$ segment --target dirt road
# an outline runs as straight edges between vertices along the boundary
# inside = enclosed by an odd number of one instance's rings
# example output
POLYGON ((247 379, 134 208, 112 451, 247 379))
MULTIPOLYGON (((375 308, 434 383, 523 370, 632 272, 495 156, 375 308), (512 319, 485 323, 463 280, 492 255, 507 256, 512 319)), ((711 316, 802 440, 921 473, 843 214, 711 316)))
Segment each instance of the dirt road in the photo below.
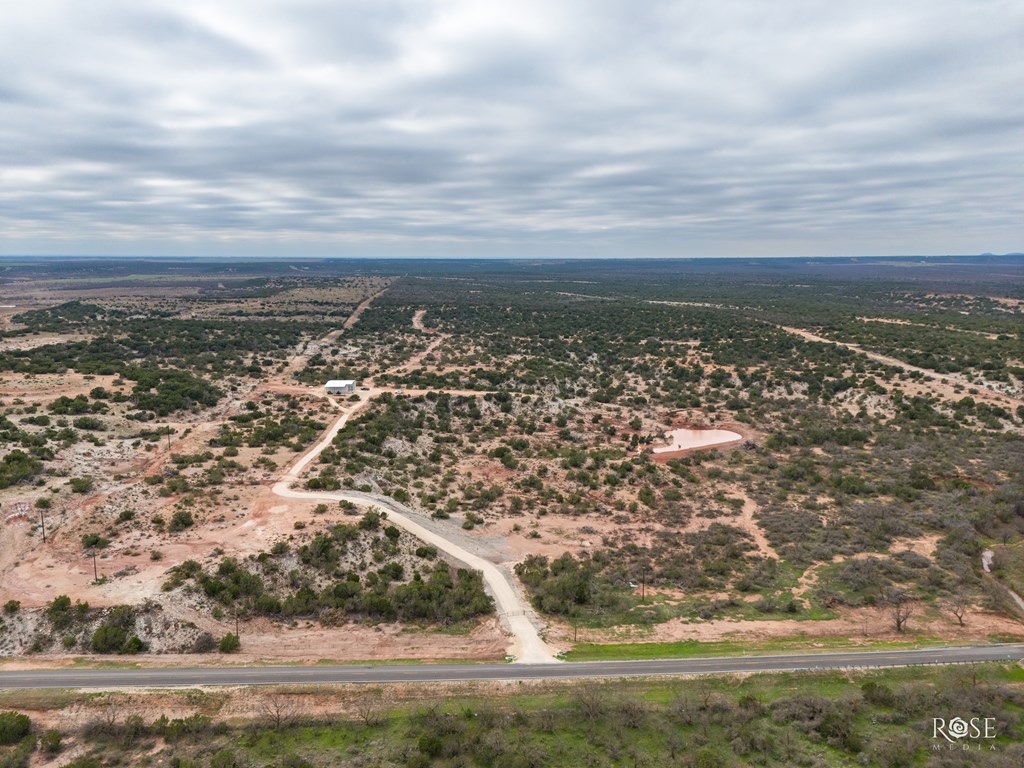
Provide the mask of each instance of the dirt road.
POLYGON ((359 304, 350 316, 346 320, 341 330, 334 332, 336 337, 344 330, 350 329, 356 324, 363 313, 371 305, 374 300, 378 298, 386 292, 390 286, 388 286, 380 291, 372 295, 359 304))
MULTIPOLYGON (((555 653, 541 638, 535 625, 541 621, 518 588, 513 576, 505 573, 492 563, 415 520, 419 514, 389 496, 352 491, 306 491, 293 489, 305 469, 331 444, 350 418, 368 408, 372 401, 386 392, 394 392, 393 388, 371 387, 356 404, 329 398, 340 413, 318 441, 288 467, 272 488, 274 494, 284 499, 349 501, 360 506, 374 505, 387 511, 389 521, 425 542, 433 545, 453 559, 483 574, 486 588, 494 599, 500 620, 513 636, 513 642, 507 653, 521 663, 549 663, 556 660, 555 653)), ((447 334, 439 334, 426 349, 397 369, 394 373, 405 373, 421 364, 422 359, 447 338, 447 334)), ((336 338, 357 321, 359 316, 382 291, 360 304, 343 328, 331 333, 336 338)), ((414 315, 413 324, 418 330, 427 331, 422 322, 426 310, 420 310, 414 315)), ((484 393, 473 391, 447 390, 450 394, 479 395, 484 393)), ((405 390, 406 394, 415 395, 421 390, 405 390)))
POLYGON ((413 328, 425 333, 435 333, 437 329, 426 327, 423 322, 427 309, 420 309, 415 312, 412 321, 413 328))
POLYGON ((860 345, 849 342, 843 342, 823 337, 806 330, 782 325, 778 325, 779 328, 806 340, 835 345, 843 347, 864 355, 873 360, 910 372, 916 372, 954 386, 959 386, 978 390, 978 397, 999 399, 1014 405, 1024 405, 1024 399, 1017 398, 981 384, 976 384, 961 376, 954 374, 942 373, 919 367, 893 357, 865 349, 860 345))
POLYGON ((513 581, 492 563, 470 552, 437 532, 428 529, 413 519, 417 513, 388 496, 350 491, 304 491, 292 489, 303 471, 334 439, 350 418, 366 408, 372 400, 368 398, 342 411, 320 440, 290 466, 272 489, 275 494, 286 499, 348 501, 361 506, 374 505, 387 511, 389 521, 427 543, 433 545, 454 559, 470 568, 482 572, 489 594, 494 598, 499 617, 513 636, 513 642, 507 653, 519 663, 549 663, 556 660, 554 651, 544 642, 534 624, 538 618, 513 581))

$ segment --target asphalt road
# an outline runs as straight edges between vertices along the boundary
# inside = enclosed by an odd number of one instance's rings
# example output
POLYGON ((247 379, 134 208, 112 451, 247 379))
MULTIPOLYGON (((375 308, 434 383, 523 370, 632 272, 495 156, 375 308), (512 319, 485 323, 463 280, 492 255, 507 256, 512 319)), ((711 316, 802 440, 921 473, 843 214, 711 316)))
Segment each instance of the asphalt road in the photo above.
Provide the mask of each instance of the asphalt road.
POLYGON ((524 665, 502 664, 475 664, 368 666, 359 665, 136 669, 57 669, 26 671, 0 671, 0 689, 63 688, 83 688, 104 689, 130 687, 168 688, 173 687, 259 685, 304 685, 342 683, 371 684, 418 682, 672 676, 718 673, 786 671, 840 668, 860 668, 1016 660, 1024 659, 1024 644, 1007 644, 894 651, 823 653, 759 656, 698 658, 670 660, 591 662, 524 665))

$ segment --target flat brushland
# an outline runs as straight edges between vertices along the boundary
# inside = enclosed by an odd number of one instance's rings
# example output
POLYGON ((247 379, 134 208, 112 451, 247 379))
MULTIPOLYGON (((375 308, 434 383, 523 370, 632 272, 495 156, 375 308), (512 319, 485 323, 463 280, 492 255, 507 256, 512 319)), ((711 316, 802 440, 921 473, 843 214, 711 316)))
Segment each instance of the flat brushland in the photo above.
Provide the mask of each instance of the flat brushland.
POLYGON ((1005 588, 1024 589, 1019 553, 1024 525, 1020 456, 1024 453, 1024 293, 1016 263, 938 261, 927 271, 899 263, 719 262, 490 263, 272 262, 246 265, 156 261, 135 265, 101 262, 11 264, 1 287, 0 347, 0 655, 64 658, 218 653, 222 642, 242 660, 502 658, 510 645, 478 574, 387 522, 372 500, 398 504, 431 532, 502 569, 538 613, 548 644, 574 658, 634 657, 750 647, 831 647, 974 642, 1022 637, 1021 616, 1005 588), (348 421, 296 479, 295 490, 350 493, 354 502, 280 498, 271 489, 343 413, 348 421), (742 436, 730 445, 658 455, 650 450, 675 429, 721 428, 742 436), (354 397, 326 398, 321 385, 334 377, 359 381, 354 397), (992 576, 980 568, 984 549, 994 551, 992 576))

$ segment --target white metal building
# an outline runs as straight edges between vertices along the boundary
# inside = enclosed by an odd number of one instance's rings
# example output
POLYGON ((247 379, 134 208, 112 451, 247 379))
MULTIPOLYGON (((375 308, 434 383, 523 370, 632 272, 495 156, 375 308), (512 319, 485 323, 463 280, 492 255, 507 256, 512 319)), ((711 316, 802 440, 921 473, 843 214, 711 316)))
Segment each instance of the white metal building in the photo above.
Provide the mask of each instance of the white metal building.
POLYGON ((345 394, 354 392, 356 382, 352 380, 331 380, 326 383, 325 387, 328 394, 345 394))

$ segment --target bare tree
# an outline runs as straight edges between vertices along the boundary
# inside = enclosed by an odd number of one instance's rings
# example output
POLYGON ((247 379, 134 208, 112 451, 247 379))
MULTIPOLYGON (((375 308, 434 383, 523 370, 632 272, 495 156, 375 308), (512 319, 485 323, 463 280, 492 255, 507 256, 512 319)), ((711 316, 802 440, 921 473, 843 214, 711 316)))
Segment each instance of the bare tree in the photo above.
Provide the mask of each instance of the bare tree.
POLYGON ((674 730, 670 730, 666 739, 666 747, 672 760, 675 761, 678 754, 680 754, 686 748, 686 741, 674 730))
POLYGON ((697 684, 697 692, 701 702, 701 709, 706 711, 710 708, 712 700, 715 694, 715 687, 709 679, 701 677, 697 684))
POLYGON ((957 618, 958 622, 961 627, 965 625, 964 618, 971 603, 970 597, 961 589, 953 593, 949 598, 944 601, 944 606, 951 614, 957 618))
POLYGON ((127 695, 112 693, 104 697, 99 703, 99 709, 102 726, 107 733, 111 734, 117 730, 124 714, 129 705, 127 695))
POLYGON ((574 702, 580 714, 587 719, 592 721, 598 719, 607 711, 608 705, 607 699, 602 689, 597 684, 585 684, 578 689, 574 702))
POLYGON ((360 698, 356 706, 356 710, 364 725, 371 727, 378 726, 387 721, 387 713, 385 707, 385 702, 380 699, 380 691, 372 695, 365 695, 360 698))
POLYGON ((778 737, 779 744, 788 761, 792 760, 796 751, 797 744, 792 727, 786 727, 781 732, 778 737))
POLYGON ((116 693, 110 693, 103 696, 96 701, 93 707, 95 715, 86 725, 84 729, 87 735, 100 736, 107 738, 115 737, 123 732, 126 711, 137 711, 128 695, 116 693))
POLYGON ((886 593, 883 601, 888 611, 891 620, 897 632, 903 632, 910 618, 914 615, 917 607, 913 596, 905 590, 891 587, 886 593))
POLYGON ((688 725, 692 724, 694 719, 694 708, 688 695, 681 690, 677 690, 671 702, 669 710, 673 719, 677 722, 688 725))
POLYGON ((646 720, 648 713, 648 709, 644 702, 632 697, 626 696, 622 696, 616 703, 616 708, 619 722, 631 729, 637 729, 643 726, 646 720))
POLYGON ((299 708, 294 698, 278 692, 273 692, 261 699, 259 706, 259 711, 263 718, 273 725, 276 730, 292 724, 298 716, 299 708))

